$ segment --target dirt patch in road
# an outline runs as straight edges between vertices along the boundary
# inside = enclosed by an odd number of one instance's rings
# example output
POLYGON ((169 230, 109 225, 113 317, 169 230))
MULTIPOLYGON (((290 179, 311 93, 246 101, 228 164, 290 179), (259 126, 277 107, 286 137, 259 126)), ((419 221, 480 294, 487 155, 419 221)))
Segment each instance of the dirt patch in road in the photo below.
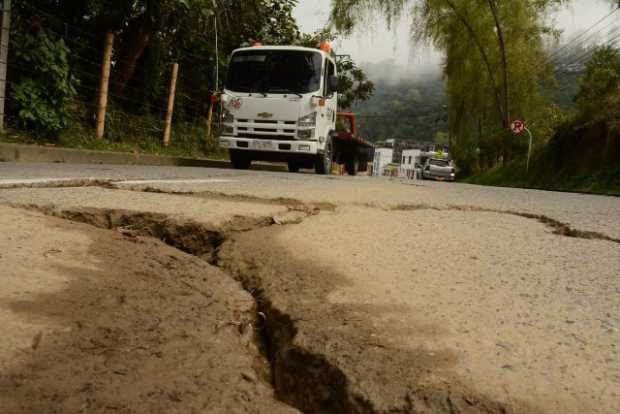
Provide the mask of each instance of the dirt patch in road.
POLYGON ((260 355, 254 341, 255 305, 251 296, 229 277, 205 262, 151 238, 103 230, 34 213, 0 206, 4 230, 0 240, 0 265, 12 271, 3 276, 4 287, 0 301, 4 340, 0 342, 0 405, 2 413, 112 413, 229 412, 233 413, 296 412, 275 399, 269 383, 268 367, 260 355), (51 273, 61 275, 56 284, 48 286, 51 273))

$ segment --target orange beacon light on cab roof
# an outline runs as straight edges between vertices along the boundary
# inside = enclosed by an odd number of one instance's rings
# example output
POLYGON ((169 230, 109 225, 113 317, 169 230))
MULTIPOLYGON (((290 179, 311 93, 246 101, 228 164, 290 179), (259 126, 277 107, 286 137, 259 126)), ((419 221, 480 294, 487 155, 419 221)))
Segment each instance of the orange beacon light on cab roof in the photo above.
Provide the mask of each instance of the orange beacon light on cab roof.
POLYGON ((332 48, 330 43, 326 41, 320 43, 320 50, 328 54, 331 53, 332 48))

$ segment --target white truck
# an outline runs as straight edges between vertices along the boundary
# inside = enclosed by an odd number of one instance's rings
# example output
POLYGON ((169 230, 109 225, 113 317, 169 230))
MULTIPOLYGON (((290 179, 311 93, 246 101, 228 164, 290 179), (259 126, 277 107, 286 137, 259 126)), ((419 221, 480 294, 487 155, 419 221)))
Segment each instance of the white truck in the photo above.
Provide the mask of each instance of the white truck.
POLYGON ((221 147, 228 149, 233 167, 239 169, 249 169, 253 160, 287 162, 289 171, 296 172, 301 168, 314 168, 317 174, 330 174, 335 154, 338 79, 335 60, 328 45, 322 44, 320 49, 291 46, 263 46, 258 44, 253 47, 237 49, 232 53, 224 90, 221 96, 223 108, 223 130, 219 141, 221 147))

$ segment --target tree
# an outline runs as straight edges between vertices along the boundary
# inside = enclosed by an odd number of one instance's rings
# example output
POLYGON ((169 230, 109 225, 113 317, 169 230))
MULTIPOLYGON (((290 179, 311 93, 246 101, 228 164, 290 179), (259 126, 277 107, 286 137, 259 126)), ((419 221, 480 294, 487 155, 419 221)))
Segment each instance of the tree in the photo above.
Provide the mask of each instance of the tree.
POLYGON ((580 90, 576 98, 581 117, 590 120, 610 120, 619 113, 618 98, 620 94, 620 51, 610 46, 605 46, 596 51, 586 63, 586 72, 583 78, 579 81, 580 90))
POLYGON ((14 22, 10 39, 10 63, 21 70, 13 72, 9 90, 12 99, 9 102, 9 112, 15 113, 23 125, 33 129, 37 132, 49 135, 55 134, 67 126, 69 118, 68 111, 68 105, 76 94, 75 86, 77 82, 76 78, 71 76, 68 58, 69 50, 62 39, 58 39, 53 34, 37 24, 23 20, 18 15, 14 22))
POLYGON ((512 116, 533 119, 545 104, 540 91, 541 85, 550 80, 550 67, 543 48, 543 37, 552 31, 543 23, 546 12, 564 1, 561 0, 527 0, 516 2, 502 2, 495 0, 423 0, 416 2, 401 0, 334 0, 331 21, 338 29, 349 31, 370 12, 380 12, 391 21, 399 18, 405 10, 413 9, 413 19, 412 30, 415 41, 429 41, 445 52, 444 74, 446 78, 449 104, 450 135, 457 140, 480 143, 474 151, 485 159, 485 166, 493 166, 500 160, 509 161, 515 151, 521 151, 520 147, 506 130, 512 116))
MULTIPOLYGON (((347 55, 340 56, 336 55, 337 70, 339 77, 339 87, 338 102, 339 110, 347 110, 360 103, 366 101, 371 98, 375 90, 375 86, 373 82, 369 80, 364 70, 347 55)), ((336 35, 329 29, 324 29, 311 34, 305 34, 299 37, 295 43, 302 46, 315 48, 320 46, 321 42, 327 41, 331 42, 336 39, 336 35)))

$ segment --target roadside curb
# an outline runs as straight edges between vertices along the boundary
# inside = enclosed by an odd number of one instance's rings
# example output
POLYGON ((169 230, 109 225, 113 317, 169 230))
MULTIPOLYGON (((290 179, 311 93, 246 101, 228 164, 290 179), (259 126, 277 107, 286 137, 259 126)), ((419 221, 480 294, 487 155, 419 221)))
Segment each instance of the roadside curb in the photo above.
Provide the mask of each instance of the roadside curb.
MULTIPOLYGON (((129 165, 152 166, 172 166, 218 168, 230 169, 229 161, 153 155, 149 154, 128 153, 105 151, 86 150, 67 148, 60 148, 7 143, 0 142, 0 162, 47 163, 88 164, 129 165)), ((255 164, 252 169, 267 171, 282 171, 284 168, 275 165, 255 164)))

